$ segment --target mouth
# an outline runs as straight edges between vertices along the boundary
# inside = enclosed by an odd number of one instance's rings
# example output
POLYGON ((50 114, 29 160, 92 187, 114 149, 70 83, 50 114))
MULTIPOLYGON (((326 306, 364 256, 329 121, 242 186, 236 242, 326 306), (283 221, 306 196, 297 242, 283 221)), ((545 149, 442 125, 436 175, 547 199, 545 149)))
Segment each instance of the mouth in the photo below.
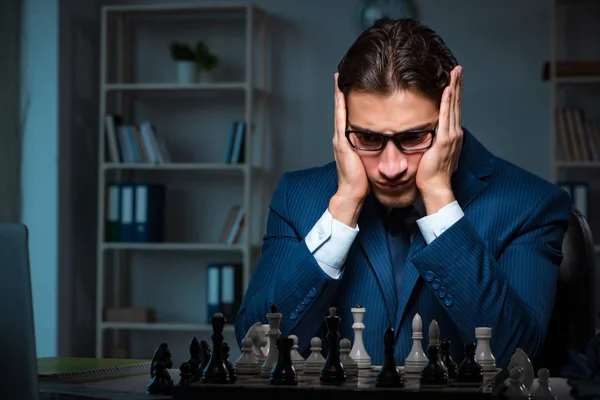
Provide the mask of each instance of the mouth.
POLYGON ((389 191, 396 191, 401 190, 407 186, 407 184, 411 181, 408 179, 404 179, 404 180, 382 183, 380 181, 379 186, 382 187, 384 190, 389 191))

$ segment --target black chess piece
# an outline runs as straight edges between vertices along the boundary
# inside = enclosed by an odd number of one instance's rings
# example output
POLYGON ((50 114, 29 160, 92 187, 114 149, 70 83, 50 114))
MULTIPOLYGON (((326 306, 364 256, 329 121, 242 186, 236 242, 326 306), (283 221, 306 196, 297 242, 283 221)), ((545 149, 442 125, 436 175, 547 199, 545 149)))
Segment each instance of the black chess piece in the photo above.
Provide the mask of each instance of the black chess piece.
POLYGON ((395 347, 395 336, 393 328, 389 325, 384 334, 384 362, 381 369, 377 374, 375 384, 376 387, 403 387, 404 385, 403 378, 400 372, 398 371, 394 357, 395 347))
POLYGON ((194 376, 192 371, 193 371, 191 364, 188 362, 183 362, 180 366, 179 371, 180 369, 180 380, 179 384, 180 386, 187 385, 193 382, 194 382, 194 376))
POLYGON ((201 349, 198 339, 194 336, 190 343, 189 349, 190 357, 188 361, 190 372, 192 376, 191 381, 195 382, 200 380, 202 372, 201 366, 202 362, 201 363, 202 358, 201 349))
POLYGON ((482 366, 475 360, 475 356, 476 344, 472 342, 467 342, 465 345, 465 358, 458 367, 456 383, 462 385, 482 385, 484 377, 482 366))
POLYGON ((457 373, 458 365, 451 356, 451 343, 448 339, 443 339, 440 343, 440 358, 443 363, 446 367, 448 371, 448 377, 451 381, 457 378, 457 373))
POLYGON ((167 370, 165 363, 159 360, 154 362, 153 365, 154 376, 153 376, 148 384, 146 389, 148 394, 163 394, 168 395, 172 394, 173 390, 173 382, 170 377, 167 370))
POLYGON ((346 382, 347 378, 345 369, 340 359, 339 346, 340 337, 339 330, 341 319, 340 317, 336 315, 336 307, 330 307, 329 311, 330 315, 324 318, 327 326, 328 332, 326 336, 328 347, 328 352, 326 360, 320 371, 320 381, 327 384, 340 384, 346 382))
POLYGON ((202 372, 205 369, 209 362, 212 355, 208 342, 204 340, 200 340, 200 368, 202 372))
POLYGON ((222 347, 223 355, 223 359, 227 370, 229 375, 229 381, 233 384, 237 380, 237 376, 234 365, 233 364, 229 358, 230 348, 230 347, 227 342, 223 342, 222 347))
POLYGON ((207 365, 203 371, 202 376, 202 382, 204 383, 229 384, 229 374, 224 362, 222 345, 223 341, 223 330, 226 320, 222 313, 216 313, 212 318, 212 322, 213 332, 212 336, 213 348, 213 352, 207 365))
POLYGON ((155 377, 155 367, 154 365, 156 361, 161 361, 166 369, 171 368, 173 366, 171 353, 167 343, 165 341, 159 345, 155 351, 151 361, 151 377, 155 377))
POLYGON ((270 385, 283 385, 294 386, 298 385, 297 373, 292 363, 291 355, 291 351, 293 344, 293 339, 282 337, 276 338, 276 343, 278 350, 278 359, 270 373, 270 385))
POLYGON ((428 350, 428 361, 420 373, 420 383, 421 387, 427 386, 428 387, 447 387, 449 383, 448 375, 448 371, 446 367, 443 363, 439 355, 440 347, 436 345, 429 345, 428 350))

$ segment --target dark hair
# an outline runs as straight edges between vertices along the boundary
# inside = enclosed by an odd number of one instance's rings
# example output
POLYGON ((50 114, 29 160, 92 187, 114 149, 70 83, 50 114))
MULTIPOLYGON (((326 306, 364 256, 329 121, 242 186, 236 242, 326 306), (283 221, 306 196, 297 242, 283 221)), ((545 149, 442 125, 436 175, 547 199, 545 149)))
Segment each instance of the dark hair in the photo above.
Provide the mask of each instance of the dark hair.
POLYGON ((346 95, 351 91, 389 95, 398 90, 416 90, 434 100, 439 106, 443 90, 450 80, 450 72, 457 64, 455 57, 439 36, 431 29, 425 25, 412 19, 396 19, 383 18, 375 22, 373 26, 361 33, 338 65, 338 87, 346 95))

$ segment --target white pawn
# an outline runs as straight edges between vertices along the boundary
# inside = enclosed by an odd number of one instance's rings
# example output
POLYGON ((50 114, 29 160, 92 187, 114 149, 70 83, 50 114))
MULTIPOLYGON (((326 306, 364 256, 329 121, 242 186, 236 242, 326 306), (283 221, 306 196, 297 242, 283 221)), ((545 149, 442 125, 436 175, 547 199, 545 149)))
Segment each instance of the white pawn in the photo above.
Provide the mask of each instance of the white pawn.
POLYGON ((260 373, 260 364, 256 360, 253 355, 253 342, 251 338, 245 337, 242 341, 242 353, 234 364, 236 369, 237 374, 242 375, 256 375, 260 373))
POLYGON ((531 396, 533 398, 542 398, 548 400, 553 400, 558 398, 553 394, 551 389, 549 385, 549 374, 550 376, 549 369, 543 368, 538 371, 538 384, 536 388, 532 391, 531 396))
POLYGON ((435 319, 430 323, 429 330, 429 346, 435 346, 439 347, 440 345, 440 333, 439 326, 436 320, 435 319))
POLYGON ((482 367, 484 372, 496 372, 496 367, 495 358, 491 350, 490 343, 492 331, 492 328, 488 327, 475 327, 475 334, 477 341, 476 349, 475 354, 475 359, 482 367))
POLYGON ((322 354, 322 341, 319 337, 315 337, 311 339, 311 353, 305 361, 304 366, 304 374, 312 375, 313 374, 319 374, 321 369, 325 363, 325 359, 322 354))
POLYGON ((303 371, 304 365, 304 359, 298 350, 298 338, 297 336, 292 334, 287 337, 293 340, 293 345, 291 351, 291 356, 292 364, 298 373, 303 371))
POLYGON ((408 373, 420 373, 427 363, 428 359, 423 349, 422 341, 423 337, 423 324, 420 315, 416 313, 412 322, 412 347, 411 351, 405 360, 405 366, 404 370, 408 373))
POLYGON ((509 379, 510 383, 507 388, 503 395, 510 397, 522 397, 529 398, 530 393, 523 383, 523 371, 522 367, 516 367, 511 369, 509 373, 510 377, 509 379))
POLYGON ((276 307, 272 305, 271 309, 271 313, 267 313, 267 316, 269 324, 268 339, 269 337, 269 351, 264 362, 261 367, 261 377, 268 378, 270 377, 270 373, 274 366, 277 362, 279 353, 276 345, 276 341, 279 337, 281 333, 279 329, 280 324, 282 316, 282 314, 276 311, 276 307))
POLYGON ((339 344, 340 348, 340 360, 346 371, 347 378, 354 377, 358 376, 358 365, 350 355, 351 349, 351 343, 348 338, 341 339, 339 344))
POLYGON ((359 370, 367 371, 371 371, 371 358, 364 345, 363 334, 365 327, 363 322, 366 311, 364 307, 358 305, 351 309, 354 321, 352 327, 354 331, 354 342, 349 356, 356 362, 359 370))

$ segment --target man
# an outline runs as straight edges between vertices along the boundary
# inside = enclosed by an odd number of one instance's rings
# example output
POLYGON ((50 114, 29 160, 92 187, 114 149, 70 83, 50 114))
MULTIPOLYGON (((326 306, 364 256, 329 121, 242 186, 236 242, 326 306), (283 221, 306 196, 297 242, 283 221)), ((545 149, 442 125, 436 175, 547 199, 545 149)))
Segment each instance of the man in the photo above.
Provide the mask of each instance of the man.
POLYGON ((475 326, 492 327, 491 347, 499 367, 505 367, 517 346, 534 358, 543 344, 553 308, 563 239, 571 210, 570 199, 564 191, 490 154, 461 123, 462 68, 436 32, 413 20, 383 20, 360 35, 339 64, 335 88, 335 129, 333 139, 335 162, 321 167, 284 174, 272 200, 261 260, 256 267, 235 323, 239 343, 253 323, 265 320, 271 304, 275 304, 283 315, 280 328, 282 335, 298 335, 300 350, 306 356, 313 336, 326 337, 324 319, 330 306, 336 306, 342 319, 341 336, 353 340, 351 307, 359 304, 366 307, 364 341, 374 366, 383 364, 383 332, 391 325, 397 334, 395 360, 401 366, 411 349, 412 318, 418 312, 423 320, 426 347, 428 326, 433 319, 438 322, 442 337, 451 340, 453 358, 463 360, 463 343, 475 340, 475 326))

